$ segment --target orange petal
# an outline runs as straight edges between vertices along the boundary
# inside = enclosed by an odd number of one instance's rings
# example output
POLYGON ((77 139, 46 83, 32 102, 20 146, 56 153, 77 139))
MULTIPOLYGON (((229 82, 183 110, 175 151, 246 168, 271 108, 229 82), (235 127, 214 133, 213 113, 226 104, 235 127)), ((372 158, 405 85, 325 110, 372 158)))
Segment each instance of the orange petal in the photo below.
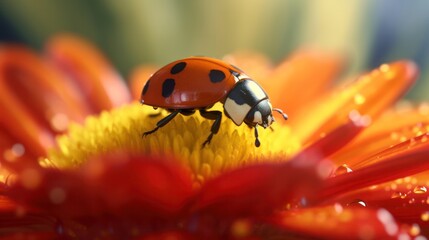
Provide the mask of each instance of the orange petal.
POLYGON ((388 113, 384 114, 365 130, 350 144, 346 146, 336 153, 331 159, 339 165, 346 164, 353 169, 367 165, 381 160, 381 158, 372 158, 371 161, 363 161, 373 155, 392 146, 413 138, 425 134, 429 129, 429 115, 424 106, 419 108, 405 109, 398 111, 389 111, 388 113))
POLYGON ((265 84, 270 84, 263 80, 267 78, 267 76, 272 72, 273 68, 271 61, 264 55, 256 53, 248 52, 241 52, 239 53, 235 53, 227 55, 223 58, 223 60, 241 69, 249 76, 256 81, 260 83, 265 87, 265 84))
POLYGON ((151 65, 145 65, 135 69, 130 76, 128 84, 129 84, 129 88, 131 89, 131 93, 133 100, 137 100, 139 101, 141 97, 141 93, 145 83, 146 83, 150 76, 158 70, 158 67, 151 65))
POLYGON ((274 71, 262 80, 260 80, 262 85, 270 96, 273 106, 283 109, 289 115, 291 119, 294 119, 296 114, 301 110, 309 113, 306 108, 307 104, 317 99, 328 90, 332 82, 342 68, 342 59, 337 56, 322 53, 306 49, 296 52, 274 69, 274 71))
POLYGON ((429 137, 427 136, 421 136, 416 138, 413 143, 405 142, 397 145, 373 157, 374 158, 383 158, 383 160, 366 166, 345 174, 340 175, 327 179, 325 188, 318 197, 319 200, 325 199, 366 187, 408 176, 424 171, 429 168, 429 161, 427 161, 427 157, 429 154, 429 142, 425 141, 421 141, 423 137, 429 137))
POLYGON ((344 208, 339 205, 314 208, 299 209, 286 211, 279 213, 270 220, 280 228, 289 231, 295 232, 300 235, 308 237, 313 237, 323 239, 396 239, 400 236, 406 237, 408 234, 401 229, 388 211, 383 209, 376 210, 363 208, 344 208))
POLYGON ((60 35, 53 38, 47 43, 46 48, 48 56, 52 63, 72 78, 74 82, 78 87, 80 91, 86 98, 86 102, 97 112, 119 106, 125 103, 130 102, 131 98, 130 94, 124 82, 118 74, 112 67, 102 54, 91 44, 77 37, 69 35, 60 35))
MULTIPOLYGON (((22 143, 11 136, 0 126, 0 154, 2 154, 0 158, 0 166, 9 170, 17 170, 22 169, 29 166, 34 166, 38 165, 37 160, 38 156, 32 155, 25 147, 22 143)), ((7 177, 0 174, 0 177, 7 177)))
POLYGON ((57 98, 51 93, 53 87, 55 89, 55 81, 60 80, 41 63, 39 59, 26 49, 18 46, 5 46, 0 49, 0 107, 2 111, 0 118, 0 123, 7 132, 16 139, 19 139, 32 154, 40 156, 45 154, 46 149, 54 145, 52 128, 50 126, 51 114, 56 113, 57 108, 51 109, 49 103, 51 100, 56 102, 57 98))
POLYGON ((299 116, 295 118, 291 118, 290 122, 296 134, 302 139, 304 143, 312 142, 335 127, 342 124, 347 116, 352 112, 367 116, 369 121, 377 116, 403 95, 414 82, 418 74, 417 66, 413 63, 409 61, 399 61, 389 64, 385 64, 369 73, 362 76, 352 83, 333 92, 322 100, 314 104, 314 106, 308 108, 299 116))

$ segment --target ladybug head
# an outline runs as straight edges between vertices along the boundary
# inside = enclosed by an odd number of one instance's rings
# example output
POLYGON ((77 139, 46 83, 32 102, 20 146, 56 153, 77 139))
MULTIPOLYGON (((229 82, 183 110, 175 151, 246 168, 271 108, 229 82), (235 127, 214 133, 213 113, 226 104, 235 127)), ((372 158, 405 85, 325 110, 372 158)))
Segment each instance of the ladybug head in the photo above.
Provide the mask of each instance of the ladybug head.
POLYGON ((265 99, 260 102, 249 111, 244 120, 245 123, 250 126, 254 126, 259 125, 265 128, 269 126, 274 122, 274 118, 272 115, 272 107, 268 99, 265 99))
POLYGON ((241 125, 243 122, 252 127, 259 125, 265 128, 271 125, 274 121, 274 118, 271 112, 276 111, 282 114, 283 118, 287 119, 287 115, 283 113, 280 109, 272 108, 267 95, 261 87, 254 81, 250 79, 246 79, 238 82, 234 88, 229 92, 224 102, 224 109, 227 116, 234 121, 235 125, 241 125))

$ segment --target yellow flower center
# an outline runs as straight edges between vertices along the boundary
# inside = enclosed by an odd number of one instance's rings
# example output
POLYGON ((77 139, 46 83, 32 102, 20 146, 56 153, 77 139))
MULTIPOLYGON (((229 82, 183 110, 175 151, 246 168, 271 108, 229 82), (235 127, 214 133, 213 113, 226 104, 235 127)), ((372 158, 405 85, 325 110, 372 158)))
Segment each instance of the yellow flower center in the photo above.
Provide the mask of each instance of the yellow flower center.
MULTIPOLYGON (((203 142, 207 139, 213 121, 204 119, 197 113, 191 116, 178 115, 168 124, 150 135, 142 136, 142 133, 153 129, 158 121, 169 113, 165 110, 155 110, 151 107, 142 105, 138 103, 133 103, 116 109, 102 112, 99 116, 89 116, 83 125, 71 124, 68 135, 58 136, 57 141, 58 147, 50 150, 47 156, 39 161, 46 167, 69 168, 77 167, 92 157, 111 152, 120 151, 126 151, 132 153, 138 153, 175 156, 177 160, 191 169, 197 182, 216 175, 227 169, 275 158, 285 160, 298 151, 300 147, 298 140, 293 137, 288 126, 277 122, 273 125, 274 130, 259 128, 259 137, 261 144, 260 148, 255 147, 254 131, 244 124, 237 126, 224 115, 219 132, 215 134, 210 144, 202 147, 203 142), (160 111, 161 115, 156 116, 150 116, 160 111)), ((214 108, 220 109, 222 105, 218 104, 214 108)), ((279 118, 279 122, 284 120, 279 118)))

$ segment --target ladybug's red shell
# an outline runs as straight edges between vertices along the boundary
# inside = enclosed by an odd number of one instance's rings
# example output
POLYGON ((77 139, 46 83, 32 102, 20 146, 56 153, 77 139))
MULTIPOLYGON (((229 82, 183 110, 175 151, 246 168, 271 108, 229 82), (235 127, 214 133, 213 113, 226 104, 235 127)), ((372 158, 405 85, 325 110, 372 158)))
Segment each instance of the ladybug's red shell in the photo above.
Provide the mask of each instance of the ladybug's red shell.
POLYGON ((160 107, 170 109, 181 109, 206 108, 223 99, 234 86, 238 80, 235 76, 245 73, 235 67, 224 62, 216 59, 205 57, 191 57, 173 62, 163 67, 151 76, 144 86, 141 97, 141 103, 156 107, 160 107))

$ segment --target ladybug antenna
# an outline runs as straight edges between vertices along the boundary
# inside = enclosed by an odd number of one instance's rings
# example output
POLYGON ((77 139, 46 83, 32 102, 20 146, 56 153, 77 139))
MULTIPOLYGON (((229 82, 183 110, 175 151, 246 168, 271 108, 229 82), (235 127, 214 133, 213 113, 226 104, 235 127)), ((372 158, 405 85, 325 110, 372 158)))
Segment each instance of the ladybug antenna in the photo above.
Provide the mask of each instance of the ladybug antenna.
POLYGON ((277 112, 282 115, 282 116, 285 120, 289 120, 288 119, 287 113, 286 115, 281 109, 277 108, 273 108, 272 110, 277 112))

